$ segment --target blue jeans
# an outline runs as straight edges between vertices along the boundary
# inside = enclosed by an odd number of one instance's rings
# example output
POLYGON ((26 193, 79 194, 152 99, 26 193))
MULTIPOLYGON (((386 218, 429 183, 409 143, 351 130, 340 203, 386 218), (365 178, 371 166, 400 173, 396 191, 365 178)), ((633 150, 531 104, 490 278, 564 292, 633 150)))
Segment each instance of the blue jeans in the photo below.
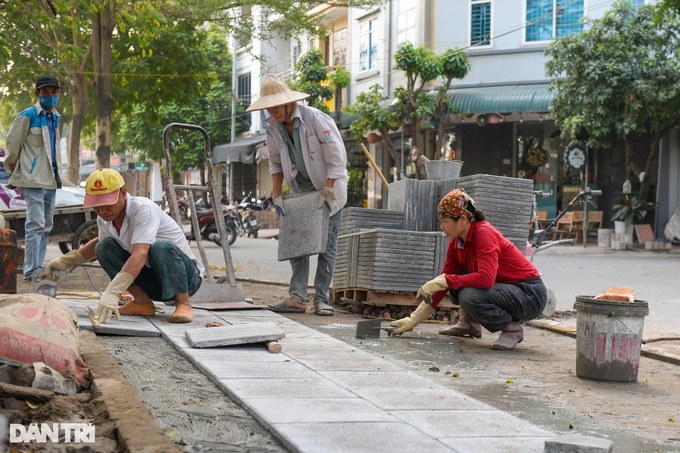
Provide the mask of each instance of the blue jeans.
POLYGON ((27 204, 25 226, 25 249, 23 269, 24 278, 30 279, 34 271, 39 268, 43 268, 48 241, 48 237, 53 227, 53 219, 55 207, 56 189, 26 188, 21 188, 20 191, 27 204))
POLYGON ((454 302, 459 303, 462 309, 489 331, 494 332, 501 330, 510 323, 516 321, 525 321, 537 318, 542 312, 547 302, 547 289, 540 278, 534 278, 525 281, 511 284, 496 283, 491 289, 482 289, 466 287, 459 290, 451 290, 449 294, 454 302))
MULTIPOLYGON (((329 300, 329 291, 336 262, 338 238, 342 214, 342 209, 330 217, 326 249, 324 253, 318 255, 314 286, 315 291, 314 302, 320 302, 327 303, 329 300)), ((306 305, 307 299, 307 287, 309 275, 309 269, 310 257, 303 257, 290 260, 293 275, 292 275, 289 287, 289 295, 297 301, 306 305)))
MULTIPOLYGON (((138 285, 153 300, 163 301, 168 305, 173 305, 176 294, 182 294, 187 293, 191 296, 197 292, 201 285, 202 279, 194 261, 192 260, 173 243, 168 241, 157 241, 149 248, 148 262, 151 267, 144 266, 132 285, 138 285)), ((117 241, 109 236, 100 240, 95 247, 96 256, 105 272, 113 279, 120 271, 131 255, 127 250, 123 249, 117 241)))

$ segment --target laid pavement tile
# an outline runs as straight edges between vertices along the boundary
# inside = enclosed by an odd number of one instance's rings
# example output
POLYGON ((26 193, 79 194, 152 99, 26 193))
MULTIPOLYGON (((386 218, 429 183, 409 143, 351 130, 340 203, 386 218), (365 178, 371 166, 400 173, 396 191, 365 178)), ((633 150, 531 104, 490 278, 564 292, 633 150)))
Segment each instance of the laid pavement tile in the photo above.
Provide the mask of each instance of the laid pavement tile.
POLYGON ((342 422, 381 422, 390 421, 395 422, 399 420, 374 405, 357 397, 353 398, 289 398, 283 395, 279 398, 265 398, 243 399, 244 403, 248 405, 249 409, 263 419, 269 424, 274 425, 284 423, 307 423, 342 422))
POLYGON ((439 441, 449 446, 457 452, 462 453, 478 453, 483 451, 490 452, 517 453, 544 453, 545 441, 555 438, 553 437, 504 437, 492 438, 488 437, 482 438, 458 438, 438 438, 439 441))
POLYGON ((339 386, 324 378, 316 377, 315 378, 295 379, 225 379, 221 381, 224 386, 244 400, 263 398, 270 398, 280 395, 284 395, 289 398, 356 398, 355 394, 339 386))
POLYGON ((289 446, 294 446, 293 450, 308 453, 355 453, 378 452, 406 452, 449 453, 453 450, 419 431, 406 423, 392 422, 361 422, 341 423, 313 423, 309 424, 297 423, 278 424, 274 426, 281 440, 289 446))

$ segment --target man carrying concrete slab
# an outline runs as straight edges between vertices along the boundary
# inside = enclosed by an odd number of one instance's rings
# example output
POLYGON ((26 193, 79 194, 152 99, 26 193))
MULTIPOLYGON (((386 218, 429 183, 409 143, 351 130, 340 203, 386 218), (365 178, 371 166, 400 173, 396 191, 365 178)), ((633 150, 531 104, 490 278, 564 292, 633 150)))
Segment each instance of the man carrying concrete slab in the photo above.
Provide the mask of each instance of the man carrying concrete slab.
POLYGON ((123 177, 114 169, 100 169, 91 173, 86 182, 86 193, 83 206, 87 208, 92 207, 97 214, 99 237, 90 241, 81 248, 49 262, 46 269, 46 275, 50 275, 53 271, 66 270, 96 258, 112 280, 100 298, 96 316, 98 322, 108 323, 113 313, 119 321, 121 315, 153 316, 157 310, 152 300, 158 300, 176 307, 168 321, 176 323, 187 323, 192 321, 191 296, 197 292, 202 282, 203 266, 194 256, 183 232, 174 220, 163 212, 157 204, 147 198, 128 195, 123 177), (119 298, 127 290, 135 299, 118 308, 119 298))
MULTIPOLYGON (((329 291, 336 260, 338 235, 341 221, 341 210, 347 201, 347 159, 345 147, 334 120, 329 116, 315 108, 296 103, 307 98, 308 94, 291 90, 284 81, 270 74, 262 85, 261 96, 248 107, 247 112, 266 110, 269 114, 266 138, 273 184, 272 195, 276 209, 280 216, 285 216, 281 194, 284 177, 292 193, 321 191, 321 202, 326 204, 330 211, 327 245, 325 252, 319 255, 314 283, 315 294, 313 300, 316 315, 331 316, 335 313, 329 303, 329 291)), ((293 274, 289 286, 289 295, 283 300, 268 307, 274 312, 305 312, 307 300, 307 284, 309 276, 309 257, 290 259, 293 274)))

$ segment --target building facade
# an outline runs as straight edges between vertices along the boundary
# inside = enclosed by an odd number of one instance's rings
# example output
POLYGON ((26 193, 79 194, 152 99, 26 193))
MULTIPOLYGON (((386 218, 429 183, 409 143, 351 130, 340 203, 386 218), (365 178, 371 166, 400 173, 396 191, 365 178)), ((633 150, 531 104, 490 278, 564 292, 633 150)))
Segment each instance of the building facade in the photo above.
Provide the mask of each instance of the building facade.
MULTIPOLYGON (((405 82, 403 72, 394 68, 394 52, 403 41, 424 45, 439 54, 452 47, 464 49, 471 63, 471 70, 463 80, 455 80, 449 92, 449 102, 455 114, 447 115, 444 126, 444 143, 453 145, 456 159, 464 161, 461 176, 481 173, 533 179, 537 190, 552 193, 552 197, 539 200, 539 208, 553 216, 584 186, 602 189, 604 193, 597 202, 605 214, 607 227, 612 204, 620 196, 623 183, 629 176, 624 160, 623 144, 614 141, 610 150, 584 150, 582 159, 565 159, 568 146, 549 114, 551 97, 545 72, 545 50, 554 38, 582 31, 581 17, 599 18, 612 6, 612 1, 593 2, 588 0, 389 0, 382 6, 370 9, 346 8, 321 4, 309 12, 322 16, 327 29, 324 37, 251 43, 250 49, 237 48, 235 64, 239 99, 249 102, 258 96, 261 83, 270 72, 289 77, 298 58, 313 47, 322 50, 328 67, 344 67, 351 73, 351 86, 339 93, 329 107, 336 112, 341 129, 349 128, 351 118, 339 112, 342 107, 353 102, 358 94, 378 83, 388 95, 405 82)), ((679 134, 675 129, 664 139, 661 148, 657 192, 656 233, 659 238, 668 219, 680 202, 680 161, 678 148, 679 134)), ((349 133, 344 133, 351 173, 350 181, 362 194, 353 203, 373 207, 386 207, 387 191, 381 180, 369 166, 358 145, 349 133)), ((413 168, 402 163, 400 169, 379 142, 369 145, 370 152, 389 181, 415 176, 413 168)), ((261 141, 257 146, 255 162, 251 164, 257 196, 266 196, 272 186, 267 169, 266 150, 261 141)), ((410 149, 410 131, 407 125, 393 131, 393 142, 404 163, 410 149)), ((249 119, 250 128, 244 139, 261 136, 265 126, 263 112, 254 112, 249 119)), ((426 156, 433 158, 436 130, 425 131, 426 156)), ((649 148, 641 141, 633 156, 643 168, 649 148)), ((266 10, 258 9, 252 13, 266 21, 266 10)), ((643 0, 634 0, 634 6, 642 5, 643 0)))

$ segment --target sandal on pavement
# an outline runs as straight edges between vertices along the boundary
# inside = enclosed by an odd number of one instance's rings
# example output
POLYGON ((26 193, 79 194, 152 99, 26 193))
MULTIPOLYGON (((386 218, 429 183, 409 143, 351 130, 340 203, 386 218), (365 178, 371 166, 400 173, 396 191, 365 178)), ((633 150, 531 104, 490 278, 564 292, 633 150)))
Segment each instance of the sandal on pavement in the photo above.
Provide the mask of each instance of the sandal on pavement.
POLYGON ((315 313, 319 316, 333 316, 334 314, 334 310, 331 306, 324 302, 319 301, 315 301, 314 303, 315 309, 315 313))
POLYGON ((142 304, 129 301, 124 305, 119 307, 119 314, 129 316, 154 316, 156 312, 155 304, 151 303, 146 303, 142 304))
POLYGON ((268 307, 271 311, 278 313, 305 313, 306 309, 291 307, 287 306, 287 299, 285 299, 280 301, 275 304, 269 304, 268 307))

